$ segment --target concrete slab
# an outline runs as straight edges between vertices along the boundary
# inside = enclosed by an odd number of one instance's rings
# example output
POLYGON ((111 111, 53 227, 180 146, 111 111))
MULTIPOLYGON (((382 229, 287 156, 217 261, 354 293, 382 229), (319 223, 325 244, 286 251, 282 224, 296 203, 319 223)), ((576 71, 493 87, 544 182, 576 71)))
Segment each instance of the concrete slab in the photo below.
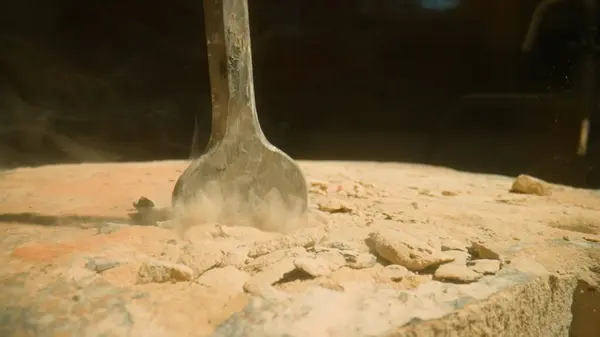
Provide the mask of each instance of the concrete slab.
POLYGON ((310 182, 309 228, 297 228, 285 233, 265 232, 255 228, 213 223, 185 224, 174 221, 155 221, 145 226, 128 223, 131 203, 144 195, 159 207, 169 204, 170 189, 186 162, 65 165, 4 171, 0 184, 0 336, 120 336, 138 337, 233 336, 363 336, 375 337, 410 336, 540 336, 599 337, 600 299, 596 290, 600 276, 600 198, 597 193, 546 183, 543 195, 529 194, 525 185, 519 195, 509 191, 515 178, 475 174, 415 164, 332 162, 300 162, 310 182))

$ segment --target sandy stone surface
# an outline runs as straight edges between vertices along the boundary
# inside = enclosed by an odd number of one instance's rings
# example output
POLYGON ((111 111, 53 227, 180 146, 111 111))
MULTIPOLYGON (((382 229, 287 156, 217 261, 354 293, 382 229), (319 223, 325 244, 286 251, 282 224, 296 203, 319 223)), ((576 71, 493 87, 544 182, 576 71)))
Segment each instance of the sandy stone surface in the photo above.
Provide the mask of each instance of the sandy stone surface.
POLYGON ((554 185, 528 177, 521 178, 474 174, 423 165, 357 162, 300 162, 309 182, 308 226, 283 233, 267 232, 232 224, 202 223, 183 225, 169 216, 171 189, 187 163, 180 160, 148 163, 59 165, 0 172, 0 279, 2 290, 0 294, 0 336, 211 336, 252 336, 252 332, 233 328, 245 316, 231 316, 238 311, 267 307, 255 301, 270 301, 268 307, 285 309, 286 315, 307 307, 302 301, 310 301, 318 309, 291 319, 310 322, 289 336, 349 336, 348 331, 332 329, 331 324, 352 324, 356 336, 381 336, 410 322, 442 317, 458 307, 447 305, 451 292, 468 291, 470 298, 481 299, 491 295, 502 277, 510 276, 525 261, 533 261, 538 271, 562 277, 573 276, 595 287, 600 279, 600 192, 554 185), (394 325, 381 323, 377 312, 393 312, 394 325), (402 293, 402 301, 383 308, 376 305, 402 293), (335 319, 324 319, 331 311, 338 314, 335 319))

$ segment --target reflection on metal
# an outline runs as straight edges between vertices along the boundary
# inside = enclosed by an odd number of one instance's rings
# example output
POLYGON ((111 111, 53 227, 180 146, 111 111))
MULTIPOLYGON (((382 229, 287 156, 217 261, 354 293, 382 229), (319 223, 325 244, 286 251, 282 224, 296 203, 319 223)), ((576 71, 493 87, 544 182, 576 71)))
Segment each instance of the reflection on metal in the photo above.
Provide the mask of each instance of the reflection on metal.
POLYGON ((453 9, 459 6, 460 2, 460 0, 421 0, 421 7, 425 9, 435 10, 440 11, 446 10, 453 9))
POLYGON ((546 11, 549 6, 564 1, 562 0, 544 0, 539 3, 534 12, 532 16, 526 36, 522 45, 522 51, 527 52, 531 51, 534 44, 537 38, 538 33, 541 22, 546 11))
POLYGON ((589 119, 585 118, 582 122, 581 124, 581 128, 579 142, 577 151, 577 155, 581 156, 585 156, 587 152, 588 144, 589 131, 590 127, 589 119))
POLYGON ((580 141, 577 153, 582 156, 586 154, 589 130, 590 127, 589 122, 598 108, 598 97, 597 93, 598 89, 597 80, 597 56, 598 46, 596 41, 598 24, 598 9, 597 0, 583 0, 585 36, 583 36, 582 51, 582 64, 581 89, 582 109, 581 113, 582 119, 582 123, 580 137, 580 141))
MULTIPOLYGON (((597 88, 596 54, 597 48, 595 40, 597 32, 597 5, 596 0, 583 0, 585 19, 585 23, 587 31, 587 36, 583 37, 583 73, 581 79, 581 92, 583 115, 581 124, 579 142, 578 141, 577 155, 582 156, 586 155, 588 146, 588 141, 590 129, 590 118, 597 109, 597 88)), ((536 8, 534 12, 526 35, 522 45, 522 51, 527 52, 531 51, 538 36, 540 26, 544 16, 549 6, 564 1, 562 0, 543 0, 536 8)))

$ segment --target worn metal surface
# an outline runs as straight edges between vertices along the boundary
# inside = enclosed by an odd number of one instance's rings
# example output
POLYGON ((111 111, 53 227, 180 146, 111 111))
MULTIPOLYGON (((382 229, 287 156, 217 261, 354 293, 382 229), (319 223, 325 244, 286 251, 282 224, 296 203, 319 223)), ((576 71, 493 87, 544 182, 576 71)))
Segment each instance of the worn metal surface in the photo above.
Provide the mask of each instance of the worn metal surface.
POLYGON ((248 12, 247 0, 205 0, 204 5, 212 99, 212 128, 209 143, 203 155, 193 161, 177 181, 173 193, 173 204, 176 211, 185 212, 193 202, 198 202, 204 195, 206 199, 221 198, 225 200, 235 199, 240 201, 227 213, 245 215, 253 218, 273 201, 283 201, 279 207, 291 216, 305 211, 307 202, 307 191, 305 179, 297 164, 288 156, 267 141, 260 127, 255 106, 248 12))

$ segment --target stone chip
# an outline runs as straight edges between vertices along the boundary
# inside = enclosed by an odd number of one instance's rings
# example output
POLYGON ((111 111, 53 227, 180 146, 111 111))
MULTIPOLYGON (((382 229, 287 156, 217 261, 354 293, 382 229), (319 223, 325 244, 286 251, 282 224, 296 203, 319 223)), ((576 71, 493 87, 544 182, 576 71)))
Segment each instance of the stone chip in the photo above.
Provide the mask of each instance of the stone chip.
POLYGON ((294 264, 298 269, 302 270, 310 275, 314 277, 325 276, 331 274, 332 270, 328 261, 318 257, 314 258, 306 257, 302 257, 294 260, 294 264))
POLYGON ((384 280, 399 281, 410 274, 410 272, 406 267, 392 264, 387 266, 382 270, 378 272, 378 274, 379 278, 384 280))
POLYGON ((435 272, 434 277, 437 280, 444 281, 448 281, 468 283, 474 282, 480 279, 483 275, 474 271, 465 265, 454 264, 450 263, 439 266, 435 272))
POLYGON ((303 247, 294 247, 294 248, 278 250, 272 252, 261 256, 253 260, 247 262, 243 269, 249 272, 259 272, 276 263, 287 258, 294 258, 301 257, 309 255, 303 247))
POLYGON ((286 258, 274 264, 270 265, 262 271, 251 277, 244 285, 244 290, 249 293, 255 295, 266 298, 279 297, 282 295, 280 291, 274 288, 272 285, 284 278, 286 274, 295 270, 296 271, 295 258, 286 258))
POLYGON ((185 265, 156 260, 143 262, 138 271, 137 284, 160 283, 190 281, 194 278, 194 273, 193 269, 185 265))
POLYGON ((454 258, 454 260, 448 263, 466 265, 467 263, 470 259, 471 258, 470 254, 464 251, 452 250, 443 252, 446 256, 454 258))
POLYGON ((346 266, 355 269, 364 269, 373 267, 377 264, 377 259, 375 255, 368 253, 358 253, 346 251, 342 253, 346 262, 346 266))
POLYGON ((313 246, 324 238, 327 233, 323 228, 315 227, 303 228, 267 241, 258 242, 255 246, 251 248, 248 254, 249 257, 254 258, 268 254, 277 250, 293 248, 294 247, 308 247, 313 246))
POLYGON ((343 254, 339 250, 332 249, 328 250, 324 250, 317 253, 316 256, 321 259, 328 261, 330 269, 333 271, 335 271, 341 268, 346 265, 346 260, 343 254))
POLYGON ((471 261, 466 265, 474 271, 481 274, 487 275, 491 275, 495 274, 499 271, 502 263, 498 260, 482 259, 471 261))
POLYGON ((429 267, 452 261, 453 258, 445 255, 439 250, 406 233, 389 229, 391 230, 382 230, 370 233, 367 240, 377 253, 378 255, 394 264, 402 265, 411 270, 420 271, 429 267))
POLYGON ((467 245, 464 243, 454 239, 447 238, 441 240, 441 250, 444 251, 467 251, 467 245))

